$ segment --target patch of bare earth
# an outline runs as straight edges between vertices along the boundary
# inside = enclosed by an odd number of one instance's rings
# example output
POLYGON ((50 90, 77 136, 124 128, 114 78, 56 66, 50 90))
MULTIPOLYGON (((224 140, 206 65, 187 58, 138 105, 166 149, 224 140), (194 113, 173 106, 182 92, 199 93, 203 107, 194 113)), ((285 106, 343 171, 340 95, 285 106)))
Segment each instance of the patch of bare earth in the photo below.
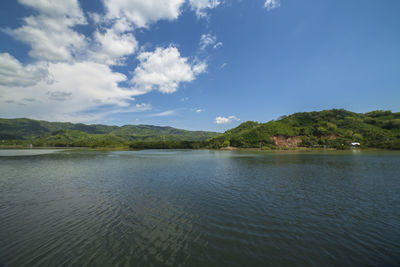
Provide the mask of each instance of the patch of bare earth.
POLYGON ((285 136, 279 135, 277 136, 272 136, 271 138, 274 142, 277 147, 290 147, 295 148, 293 147, 298 147, 299 145, 302 141, 300 137, 298 136, 290 137, 286 138, 285 136))

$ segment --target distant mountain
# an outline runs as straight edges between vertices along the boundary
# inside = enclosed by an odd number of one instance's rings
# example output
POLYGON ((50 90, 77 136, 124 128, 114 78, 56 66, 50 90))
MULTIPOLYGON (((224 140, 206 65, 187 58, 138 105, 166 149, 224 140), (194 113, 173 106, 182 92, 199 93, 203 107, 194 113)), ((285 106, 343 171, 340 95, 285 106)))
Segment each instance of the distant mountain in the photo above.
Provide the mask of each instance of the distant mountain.
POLYGON ((391 149, 400 149, 400 112, 396 113, 389 111, 374 111, 363 114, 351 112, 343 109, 334 109, 317 112, 308 112, 298 113, 288 116, 283 116, 277 120, 264 123, 249 121, 243 123, 237 127, 213 138, 208 143, 209 147, 216 148, 226 147, 228 146, 246 148, 271 148, 296 147, 328 147, 342 149, 349 147, 353 143, 360 143, 361 147, 365 147, 391 149))
POLYGON ((165 127, 146 125, 129 125, 121 126, 93 125, 41 121, 23 118, 21 119, 0 119, 0 144, 5 145, 25 145, 32 142, 35 146, 87 146, 91 147, 102 146, 124 146, 136 141, 156 142, 157 141, 204 141, 219 134, 215 132, 197 131, 190 131, 169 127, 165 127))
POLYGON ((264 123, 249 121, 242 123, 237 127, 220 134, 214 132, 196 131, 188 131, 174 128, 145 125, 127 125, 123 126, 91 125, 40 121, 28 119, 0 119, 0 146, 26 146, 31 144, 35 146, 108 147, 129 147, 133 149, 154 148, 221 148, 228 147, 274 149, 305 147, 324 147, 340 149, 349 148, 352 144, 368 148, 400 149, 400 112, 396 113, 389 111, 374 111, 363 114, 351 112, 343 109, 334 109, 315 112, 309 112, 297 113, 264 123))

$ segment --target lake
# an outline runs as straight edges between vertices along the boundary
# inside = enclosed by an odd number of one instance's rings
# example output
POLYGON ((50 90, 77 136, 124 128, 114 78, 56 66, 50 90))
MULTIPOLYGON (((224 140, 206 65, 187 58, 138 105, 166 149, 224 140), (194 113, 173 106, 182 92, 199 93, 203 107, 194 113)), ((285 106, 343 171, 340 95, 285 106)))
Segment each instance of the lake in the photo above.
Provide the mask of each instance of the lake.
POLYGON ((0 152, 0 266, 400 266, 400 152, 363 152, 357 151, 335 152, 254 152, 191 150, 156 150, 115 152, 60 150, 13 152, 0 152))

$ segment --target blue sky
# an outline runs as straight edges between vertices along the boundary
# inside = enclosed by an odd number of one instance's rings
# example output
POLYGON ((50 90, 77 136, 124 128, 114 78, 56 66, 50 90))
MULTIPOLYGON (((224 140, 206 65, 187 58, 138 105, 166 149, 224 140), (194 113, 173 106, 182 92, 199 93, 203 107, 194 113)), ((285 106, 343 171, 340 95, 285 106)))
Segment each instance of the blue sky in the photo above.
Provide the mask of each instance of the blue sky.
POLYGON ((357 112, 365 112, 379 109, 400 111, 400 2, 396 0, 378 1, 355 0, 351 1, 333 0, 318 1, 304 0, 185 0, 5 0, 0 5, 0 117, 7 118, 25 117, 54 121, 114 124, 143 124, 166 125, 187 129, 224 131, 248 120, 264 122, 296 112, 341 108, 357 112))

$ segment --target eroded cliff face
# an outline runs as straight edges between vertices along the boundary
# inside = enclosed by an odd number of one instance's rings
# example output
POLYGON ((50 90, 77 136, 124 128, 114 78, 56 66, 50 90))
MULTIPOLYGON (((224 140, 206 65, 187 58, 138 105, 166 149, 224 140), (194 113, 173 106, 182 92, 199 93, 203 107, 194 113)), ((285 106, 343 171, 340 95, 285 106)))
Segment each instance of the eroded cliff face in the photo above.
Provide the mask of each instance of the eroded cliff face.
MULTIPOLYGON (((282 135, 275 135, 277 136, 272 136, 271 138, 274 142, 277 147, 299 147, 299 146, 302 141, 300 137, 299 136, 289 137, 288 138, 282 135)), ((338 138, 338 135, 332 134, 328 134, 330 135, 326 135, 320 136, 321 139, 334 140, 338 138)))
POLYGON ((277 147, 298 147, 299 145, 302 141, 300 137, 298 136, 290 137, 286 138, 286 137, 282 135, 277 135, 279 136, 272 136, 271 138, 274 142, 277 147))

